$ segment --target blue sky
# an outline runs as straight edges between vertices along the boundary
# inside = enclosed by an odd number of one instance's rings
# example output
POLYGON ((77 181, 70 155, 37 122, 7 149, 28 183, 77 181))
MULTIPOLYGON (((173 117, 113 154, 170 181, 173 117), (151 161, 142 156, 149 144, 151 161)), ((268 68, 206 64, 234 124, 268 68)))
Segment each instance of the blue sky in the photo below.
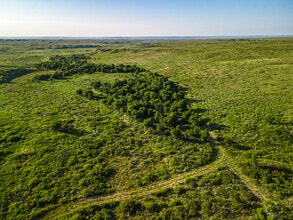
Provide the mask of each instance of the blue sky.
POLYGON ((226 36, 249 35, 293 35, 293 0, 168 0, 58 0, 0 0, 0 36, 59 36, 92 37, 117 36, 226 36))

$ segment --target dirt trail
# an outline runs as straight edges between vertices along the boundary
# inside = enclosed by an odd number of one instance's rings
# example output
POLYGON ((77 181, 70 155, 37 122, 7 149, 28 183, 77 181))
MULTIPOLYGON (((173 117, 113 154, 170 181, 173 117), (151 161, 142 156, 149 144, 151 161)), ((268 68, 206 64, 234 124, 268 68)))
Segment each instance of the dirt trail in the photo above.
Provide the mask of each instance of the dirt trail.
POLYGON ((86 206, 91 205, 97 205, 105 203, 119 201, 127 199, 143 197, 165 189, 172 188, 176 187, 183 183, 186 178, 190 177, 194 177, 204 175, 213 172, 215 172, 220 165, 226 165, 230 171, 237 175, 243 184, 256 196, 263 201, 271 201, 270 195, 263 190, 252 182, 249 177, 243 174, 240 169, 237 165, 229 155, 227 151, 223 147, 219 146, 214 142, 215 138, 211 134, 210 141, 216 153, 215 154, 214 161, 207 165, 191 171, 176 175, 174 178, 166 180, 156 182, 147 186, 138 188, 134 190, 130 190, 118 192, 108 195, 104 196, 100 196, 84 199, 70 205, 65 205, 65 207, 58 207, 50 212, 44 219, 54 219, 55 215, 60 213, 60 209, 63 213, 67 213, 62 216, 58 216, 57 219, 61 219, 70 215, 70 211, 74 209, 76 212, 77 207, 81 209, 86 206))
POLYGON ((232 172, 237 176, 238 176, 242 183, 256 196, 260 199, 264 201, 269 201, 270 196, 263 190, 259 187, 257 186, 253 183, 252 182, 249 177, 242 173, 242 172, 238 166, 235 163, 232 158, 231 158, 223 147, 219 147, 219 149, 225 159, 225 164, 230 170, 232 172))
MULTIPOLYGON (((71 207, 67 207, 67 209, 62 211, 69 211, 65 215, 56 217, 59 219, 65 218, 71 214, 70 209, 77 207, 83 208, 84 206, 93 205, 97 205, 105 203, 119 201, 127 199, 136 198, 147 196, 164 189, 173 188, 182 184, 183 184, 185 179, 189 177, 194 177, 204 175, 212 172, 216 170, 219 166, 219 165, 225 163, 220 158, 216 158, 218 159, 209 164, 203 167, 198 168, 191 171, 176 175, 174 178, 166 180, 159 181, 144 187, 137 188, 134 190, 130 190, 126 191, 118 192, 108 195, 89 198, 77 202, 71 207)), ((45 219, 54 219, 55 214, 59 213, 58 208, 48 213, 50 215, 45 216, 45 219)))
POLYGON ((210 164, 200 168, 187 172, 180 174, 173 178, 172 179, 159 181, 144 187, 136 188, 135 190, 131 190, 122 192, 118 192, 110 195, 85 200, 80 202, 79 204, 89 204, 93 203, 96 204, 96 202, 113 201, 118 201, 122 199, 133 197, 142 197, 159 191, 163 189, 172 188, 173 188, 183 183, 186 178, 204 175, 209 173, 215 171, 218 166, 219 163, 223 163, 218 160, 217 161, 210 163, 210 164))
POLYGON ((218 139, 217 138, 214 133, 211 132, 210 134, 210 138, 209 139, 214 148, 218 149, 218 158, 225 162, 224 163, 229 169, 232 172, 237 176, 238 176, 242 183, 256 196, 261 200, 264 201, 269 201, 270 195, 269 195, 263 190, 252 182, 249 177, 242 173, 242 172, 233 159, 234 158, 231 158, 225 148, 221 146, 217 146, 218 144, 214 141, 218 139))

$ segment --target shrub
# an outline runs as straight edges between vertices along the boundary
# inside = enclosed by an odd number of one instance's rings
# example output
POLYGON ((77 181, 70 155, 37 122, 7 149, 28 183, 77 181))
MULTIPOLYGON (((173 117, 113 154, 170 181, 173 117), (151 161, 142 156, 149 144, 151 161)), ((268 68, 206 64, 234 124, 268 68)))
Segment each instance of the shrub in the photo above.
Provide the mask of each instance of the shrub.
POLYGON ((83 95, 83 90, 82 89, 78 89, 76 92, 76 94, 81 95, 83 95))
POLYGON ((142 204, 134 200, 125 200, 121 202, 120 203, 118 207, 119 208, 117 208, 120 214, 121 215, 125 217, 128 216, 133 215, 137 213, 142 210, 142 204))
POLYGON ((90 99, 94 99, 94 95, 93 91, 89 90, 85 92, 84 95, 86 98, 90 99))

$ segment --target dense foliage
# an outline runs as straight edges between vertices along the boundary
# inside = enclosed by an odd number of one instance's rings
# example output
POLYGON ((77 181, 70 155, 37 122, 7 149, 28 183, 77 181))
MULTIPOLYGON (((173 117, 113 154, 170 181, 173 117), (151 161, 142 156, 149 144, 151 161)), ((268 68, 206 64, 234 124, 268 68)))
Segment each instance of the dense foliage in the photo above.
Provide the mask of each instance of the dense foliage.
POLYGON ((133 77, 122 80, 118 80, 111 84, 98 82, 94 84, 94 88, 100 92, 106 94, 105 103, 125 112, 131 117, 143 123, 146 127, 150 127, 158 134, 167 134, 182 139, 195 142, 203 142, 207 141, 208 133, 199 126, 204 125, 204 121, 200 118, 198 113, 190 108, 190 102, 185 98, 186 90, 174 82, 169 80, 165 77, 158 74, 140 74, 133 77))
POLYGON ((110 65, 89 63, 88 61, 90 57, 83 54, 73 54, 75 55, 65 56, 58 55, 56 56, 50 57, 49 61, 43 62, 36 65, 37 69, 44 71, 48 70, 52 70, 56 71, 52 74, 46 74, 38 75, 33 78, 33 81, 40 81, 52 79, 61 79, 65 77, 77 74, 91 74, 96 72, 111 73, 139 73, 145 70, 140 68, 135 65, 134 66, 121 64, 116 66, 113 64, 110 65))

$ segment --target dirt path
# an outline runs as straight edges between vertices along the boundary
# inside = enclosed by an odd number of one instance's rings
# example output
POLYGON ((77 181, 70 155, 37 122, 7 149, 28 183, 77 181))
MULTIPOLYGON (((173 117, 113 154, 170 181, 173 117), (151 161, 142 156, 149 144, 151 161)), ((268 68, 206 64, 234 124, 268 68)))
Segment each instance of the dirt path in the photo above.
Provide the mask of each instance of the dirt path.
POLYGON ((220 165, 226 165, 230 171, 237 175, 243 184, 256 196, 262 201, 271 201, 270 195, 262 189, 254 184, 249 177, 243 174, 240 169, 235 162, 229 155, 227 151, 223 147, 219 146, 215 143, 215 137, 211 136, 210 141, 212 145, 215 150, 215 156, 214 161, 207 165, 191 171, 176 175, 174 178, 166 180, 156 182, 147 186, 125 191, 118 192, 108 195, 104 196, 100 196, 84 199, 77 202, 73 204, 69 204, 64 206, 58 207, 50 212, 44 219, 54 219, 54 217, 58 216, 57 218, 60 219, 66 218, 72 214, 71 210, 77 211, 76 208, 81 209, 86 206, 93 205, 97 205, 105 203, 119 201, 127 199, 144 197, 165 189, 172 188, 176 187, 183 183, 186 178, 190 177, 194 177, 204 175, 213 172, 215 172, 220 165), (60 211, 65 215, 59 216, 60 211))
POLYGON ((232 172, 237 176, 238 176, 242 183, 256 196, 263 201, 269 201, 270 195, 263 190, 252 182, 249 177, 242 173, 242 172, 238 166, 235 163, 232 158, 231 158, 223 147, 219 147, 219 149, 225 162, 225 164, 230 170, 232 172))
POLYGON ((141 187, 134 190, 127 191, 114 193, 114 194, 102 197, 90 199, 86 199, 85 201, 81 201, 80 204, 96 204, 96 202, 111 201, 118 201, 125 198, 136 197, 142 197, 159 191, 163 189, 173 188, 181 184, 183 184, 185 179, 189 177, 192 177, 204 175, 214 171, 222 161, 217 160, 217 161, 210 163, 210 164, 200 168, 187 172, 180 174, 173 178, 168 180, 159 181, 144 187, 141 187))
POLYGON ((109 195, 89 198, 81 200, 71 205, 64 209, 64 207, 58 207, 50 212, 44 219, 54 219, 55 214, 60 213, 59 208, 62 208, 62 213, 67 213, 62 216, 58 216, 58 219, 66 218, 66 216, 70 216, 70 211, 76 207, 80 207, 81 209, 86 206, 91 205, 97 205, 105 203, 119 201, 127 199, 136 198, 147 196, 164 189, 173 188, 182 184, 183 184, 185 179, 189 177, 194 177, 204 175, 212 172, 216 170, 220 164, 225 163, 220 158, 216 158, 218 159, 209 164, 203 167, 198 168, 191 171, 176 175, 177 176, 173 178, 168 180, 159 181, 144 187, 136 188, 135 190, 131 190, 119 192, 114 193, 109 195))

